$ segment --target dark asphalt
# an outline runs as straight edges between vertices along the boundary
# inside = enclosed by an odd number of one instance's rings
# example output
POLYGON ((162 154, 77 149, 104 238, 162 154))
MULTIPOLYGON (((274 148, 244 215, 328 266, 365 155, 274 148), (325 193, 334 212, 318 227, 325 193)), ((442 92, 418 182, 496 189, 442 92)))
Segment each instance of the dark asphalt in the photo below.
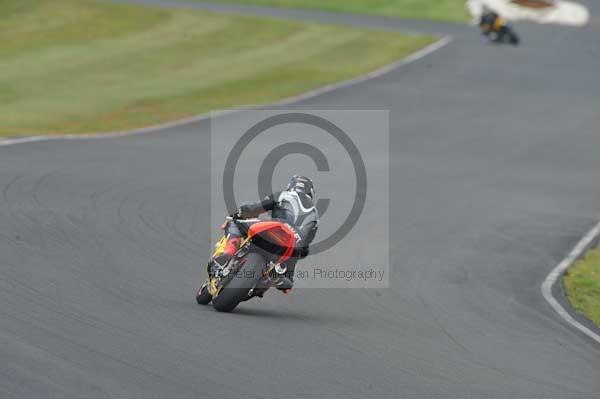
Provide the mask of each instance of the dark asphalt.
MULTIPOLYGON (((39 142, 0 148, 0 398, 262 398, 266 397, 317 398, 598 398, 600 387, 600 348, 561 320, 539 294, 541 281, 600 216, 600 41, 600 26, 596 20, 582 30, 555 27, 519 26, 524 43, 520 48, 494 47, 460 33, 452 44, 420 61, 373 80, 292 105, 296 109, 388 109, 391 113, 392 188, 391 243, 393 266, 390 289, 298 290, 288 298, 272 293, 262 300, 246 303, 234 314, 221 314, 195 304, 193 298, 210 248, 208 123, 200 122, 159 132, 117 139, 39 142)), ((315 19, 343 22, 344 17, 314 13, 315 19)), ((364 17, 367 25, 390 20, 364 17)), ((359 23, 362 17, 348 16, 359 23)))

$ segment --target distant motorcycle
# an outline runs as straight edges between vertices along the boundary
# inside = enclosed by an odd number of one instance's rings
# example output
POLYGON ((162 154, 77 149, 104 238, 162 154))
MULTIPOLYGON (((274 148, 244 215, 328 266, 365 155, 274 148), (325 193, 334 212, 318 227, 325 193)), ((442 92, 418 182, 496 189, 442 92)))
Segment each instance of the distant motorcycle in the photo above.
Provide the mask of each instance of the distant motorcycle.
MULTIPOLYGON (((264 221, 257 219, 242 219, 229 216, 221 228, 226 231, 228 223, 235 223, 245 237, 234 257, 226 264, 220 265, 213 261, 208 262, 208 278, 196 294, 197 304, 206 305, 212 301, 212 305, 217 311, 230 312, 241 302, 246 301, 257 296, 261 298, 268 289, 277 285, 278 277, 286 273, 284 263, 294 256, 299 256, 295 248, 296 238, 294 230, 288 225, 279 221, 264 221)), ((223 253, 227 242, 227 237, 223 236, 216 245, 216 249, 211 260, 223 253)))
POLYGON ((498 43, 505 43, 514 45, 518 45, 520 43, 520 39, 513 29, 508 24, 506 20, 493 12, 483 14, 480 20, 480 26, 483 35, 487 37, 491 42, 498 43))

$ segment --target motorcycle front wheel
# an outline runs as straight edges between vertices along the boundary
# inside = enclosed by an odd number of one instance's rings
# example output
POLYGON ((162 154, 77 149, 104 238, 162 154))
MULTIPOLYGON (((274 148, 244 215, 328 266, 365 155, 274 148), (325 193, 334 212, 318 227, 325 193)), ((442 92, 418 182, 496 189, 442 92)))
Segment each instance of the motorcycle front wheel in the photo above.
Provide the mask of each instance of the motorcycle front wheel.
POLYGON ((249 291, 261 281, 266 262, 263 256, 259 253, 251 252, 246 256, 244 265, 242 267, 225 287, 219 293, 216 297, 212 298, 213 307, 220 312, 231 312, 239 303, 248 299, 249 291))
POLYGON ((208 291, 208 285, 206 282, 197 292, 196 296, 196 300, 199 305, 208 305, 212 299, 212 297, 208 291))

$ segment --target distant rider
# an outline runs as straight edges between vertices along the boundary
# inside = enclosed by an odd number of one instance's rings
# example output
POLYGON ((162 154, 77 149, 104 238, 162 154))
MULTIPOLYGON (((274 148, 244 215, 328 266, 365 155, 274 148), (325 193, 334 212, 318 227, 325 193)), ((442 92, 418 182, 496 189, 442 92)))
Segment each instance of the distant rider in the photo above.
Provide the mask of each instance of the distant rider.
POLYGON ((491 31, 498 31, 504 22, 504 21, 496 12, 490 11, 482 14, 480 20, 479 25, 481 28, 483 34, 487 34, 491 31))

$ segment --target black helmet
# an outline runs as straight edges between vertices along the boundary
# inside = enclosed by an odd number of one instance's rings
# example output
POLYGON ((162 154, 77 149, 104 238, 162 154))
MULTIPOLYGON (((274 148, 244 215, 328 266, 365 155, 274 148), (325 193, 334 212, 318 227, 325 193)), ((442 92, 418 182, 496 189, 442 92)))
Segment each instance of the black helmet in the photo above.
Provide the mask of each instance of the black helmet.
POLYGON ((311 179, 304 176, 298 175, 294 175, 291 179, 287 187, 287 191, 294 191, 304 193, 312 199, 314 198, 315 192, 314 184, 311 179))

